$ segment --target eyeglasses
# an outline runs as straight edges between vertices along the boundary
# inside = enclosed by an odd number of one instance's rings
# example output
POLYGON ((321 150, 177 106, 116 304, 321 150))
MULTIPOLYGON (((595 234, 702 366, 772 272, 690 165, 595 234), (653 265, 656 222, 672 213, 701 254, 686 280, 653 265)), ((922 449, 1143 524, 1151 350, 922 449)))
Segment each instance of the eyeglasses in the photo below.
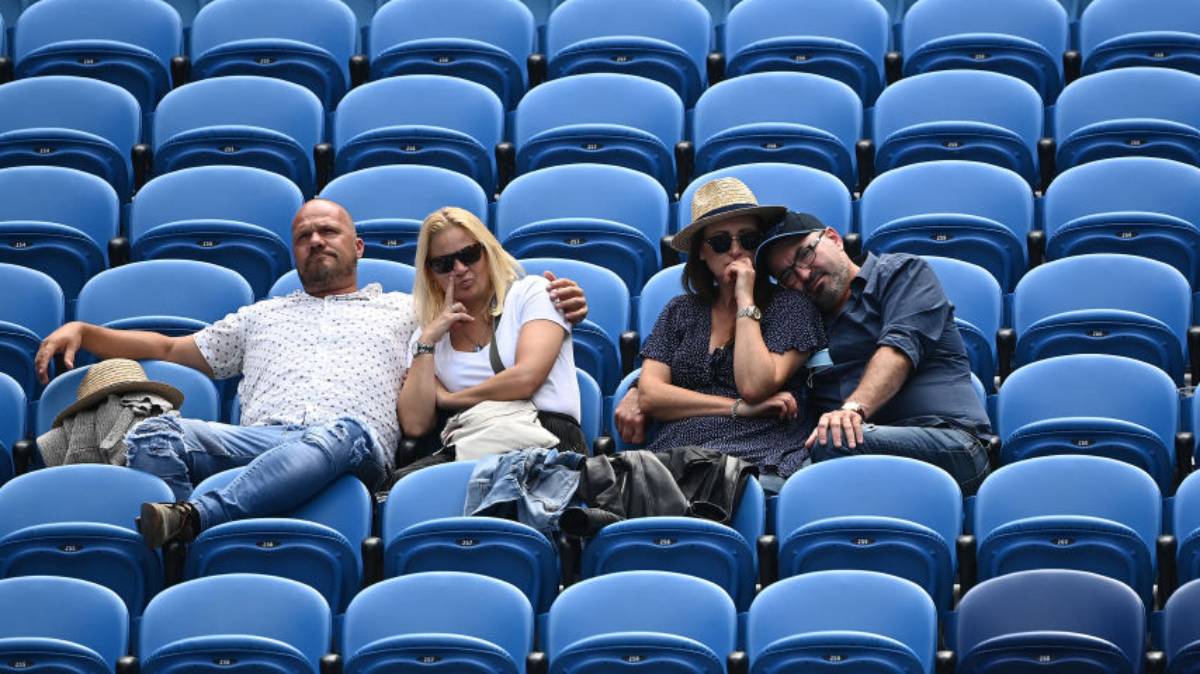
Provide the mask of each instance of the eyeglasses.
POLYGON ((464 265, 469 266, 479 261, 483 252, 483 247, 481 243, 476 243, 449 254, 427 259, 427 264, 436 274, 447 274, 453 270, 455 261, 461 261, 464 265))
POLYGON ((779 285, 787 285, 795 273, 800 270, 808 269, 814 261, 816 253, 815 252, 824 235, 823 230, 812 244, 798 248, 790 264, 776 276, 776 280, 779 285))
MULTIPOLYGON (((707 243, 714 253, 725 254, 731 250, 734 236, 726 232, 722 232, 705 239, 707 243)), ((742 249, 753 254, 764 239, 764 235, 758 231, 747 231, 739 233, 736 237, 742 249)))

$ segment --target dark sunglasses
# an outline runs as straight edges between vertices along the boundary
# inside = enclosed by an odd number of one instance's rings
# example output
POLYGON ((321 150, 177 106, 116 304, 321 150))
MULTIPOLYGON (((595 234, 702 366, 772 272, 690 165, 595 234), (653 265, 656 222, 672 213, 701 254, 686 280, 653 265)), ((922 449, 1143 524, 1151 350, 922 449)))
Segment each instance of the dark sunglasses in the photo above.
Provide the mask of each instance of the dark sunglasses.
POLYGON ((455 261, 461 261, 464 265, 469 266, 479 261, 483 252, 483 247, 481 243, 476 243, 460 249, 456 252, 428 259, 427 264, 436 274, 447 274, 453 270, 455 261))
MULTIPOLYGON (((722 232, 705 239, 712 251, 718 254, 723 254, 731 251, 734 236, 726 232, 722 232)), ((756 231, 739 233, 736 237, 741 248, 749 253, 753 254, 764 239, 763 233, 756 231)))

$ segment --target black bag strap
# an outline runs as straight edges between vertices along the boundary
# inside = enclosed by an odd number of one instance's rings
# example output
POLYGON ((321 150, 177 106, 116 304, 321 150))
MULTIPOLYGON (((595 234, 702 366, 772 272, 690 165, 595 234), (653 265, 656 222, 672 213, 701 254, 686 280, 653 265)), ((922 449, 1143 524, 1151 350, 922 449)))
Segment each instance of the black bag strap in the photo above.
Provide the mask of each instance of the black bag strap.
POLYGON ((496 315, 493 320, 493 332, 489 347, 490 364, 495 374, 499 374, 506 369, 501 359, 498 351, 497 340, 498 326, 500 319, 500 315, 496 315))

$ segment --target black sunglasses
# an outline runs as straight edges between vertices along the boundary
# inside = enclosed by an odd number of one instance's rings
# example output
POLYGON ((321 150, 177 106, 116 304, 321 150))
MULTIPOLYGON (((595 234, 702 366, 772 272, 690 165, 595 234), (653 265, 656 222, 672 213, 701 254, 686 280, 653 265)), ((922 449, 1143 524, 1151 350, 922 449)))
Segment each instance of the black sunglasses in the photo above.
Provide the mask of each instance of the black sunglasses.
POLYGON ((447 274, 453 270, 455 261, 461 261, 464 265, 469 266, 479 261, 483 252, 483 247, 481 243, 476 243, 449 254, 427 259, 427 264, 436 274, 447 274))
MULTIPOLYGON (((728 253, 731 249, 734 236, 726 232, 721 232, 705 239, 712 251, 718 254, 728 253)), ((764 240, 763 232, 754 231, 740 232, 736 237, 742 249, 752 254, 764 240)))

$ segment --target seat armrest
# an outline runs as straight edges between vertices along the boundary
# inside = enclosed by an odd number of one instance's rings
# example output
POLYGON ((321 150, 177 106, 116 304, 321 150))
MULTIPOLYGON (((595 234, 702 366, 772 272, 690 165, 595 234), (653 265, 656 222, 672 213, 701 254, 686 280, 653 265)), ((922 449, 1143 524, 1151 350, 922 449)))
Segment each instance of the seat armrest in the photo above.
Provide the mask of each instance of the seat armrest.
POLYGON ((170 67, 173 88, 178 88, 190 82, 191 76, 191 68, 189 56, 184 55, 178 55, 171 58, 170 67))
POLYGON ((779 572, 778 565, 778 538, 773 535, 762 535, 756 541, 759 559, 759 571, 758 578, 760 589, 764 589, 777 580, 779 572))

